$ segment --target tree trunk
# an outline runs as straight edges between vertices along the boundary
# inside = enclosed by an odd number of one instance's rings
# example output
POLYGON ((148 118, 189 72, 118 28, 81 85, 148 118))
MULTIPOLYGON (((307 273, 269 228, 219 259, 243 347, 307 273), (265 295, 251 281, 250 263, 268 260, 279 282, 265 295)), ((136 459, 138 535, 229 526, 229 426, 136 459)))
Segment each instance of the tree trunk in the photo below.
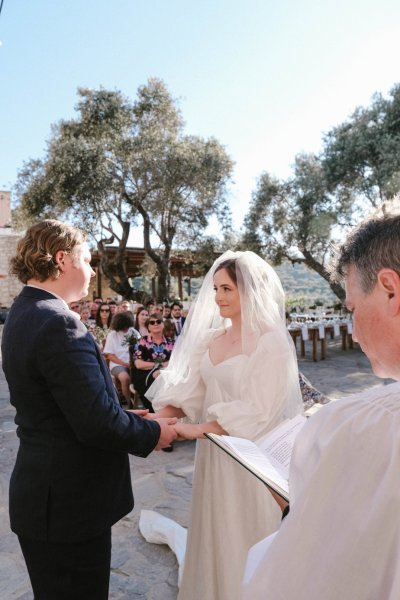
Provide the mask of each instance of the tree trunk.
POLYGON ((168 299, 170 292, 170 260, 171 246, 165 243, 163 255, 161 255, 152 248, 150 240, 150 221, 146 212, 138 208, 143 218, 143 232, 144 248, 146 252, 156 265, 158 273, 158 293, 159 297, 158 300, 168 299))
POLYGON ((160 301, 167 300, 169 299, 170 289, 170 279, 169 264, 169 260, 166 260, 164 256, 157 266, 158 270, 158 292, 160 301))
POLYGON ((305 258, 305 264, 310 268, 316 272, 327 281, 330 287, 334 294, 338 297, 340 301, 344 303, 346 295, 344 287, 338 283, 331 281, 330 275, 326 268, 313 257, 310 252, 302 248, 301 251, 305 258))
POLYGON ((97 244, 100 260, 100 267, 104 275, 107 279, 111 289, 124 298, 129 300, 134 299, 134 291, 129 282, 129 278, 125 266, 125 255, 130 229, 130 223, 125 222, 121 223, 123 232, 115 255, 111 257, 106 252, 107 248, 114 240, 114 235, 109 239, 100 240, 97 244))

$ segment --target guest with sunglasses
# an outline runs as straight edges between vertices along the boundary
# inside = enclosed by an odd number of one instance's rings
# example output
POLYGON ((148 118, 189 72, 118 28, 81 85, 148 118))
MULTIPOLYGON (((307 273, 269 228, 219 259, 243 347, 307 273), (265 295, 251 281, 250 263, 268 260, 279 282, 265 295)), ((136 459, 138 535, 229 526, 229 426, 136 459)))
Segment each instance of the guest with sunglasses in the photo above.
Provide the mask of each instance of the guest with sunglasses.
POLYGON ((90 330, 97 342, 101 349, 103 349, 107 335, 110 329, 112 316, 110 306, 109 308, 108 304, 103 302, 98 307, 95 320, 95 327, 90 330))
POLYGON ((167 367, 174 345, 174 341, 165 337, 164 332, 164 323, 162 314, 158 312, 151 314, 146 323, 149 334, 142 337, 135 345, 133 349, 133 358, 132 381, 138 393, 145 408, 149 409, 150 412, 154 412, 151 402, 144 397, 147 390, 160 373, 160 370, 167 367))

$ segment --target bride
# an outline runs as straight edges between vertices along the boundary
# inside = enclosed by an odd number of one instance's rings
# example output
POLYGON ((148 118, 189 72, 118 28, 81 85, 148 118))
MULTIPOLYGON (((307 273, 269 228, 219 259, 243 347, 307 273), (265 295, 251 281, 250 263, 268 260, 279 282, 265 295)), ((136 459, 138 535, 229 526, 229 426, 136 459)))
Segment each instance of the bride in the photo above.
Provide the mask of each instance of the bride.
POLYGON ((285 418, 303 412, 295 351, 290 337, 286 330, 283 289, 276 273, 266 262, 252 252, 228 252, 220 257, 207 275, 172 354, 169 366, 157 379, 148 392, 158 417, 165 416, 187 417, 190 422, 176 424, 176 430, 181 438, 198 439, 192 493, 191 513, 183 574, 178 600, 234 600, 240 598, 243 574, 248 548, 278 528, 282 514, 274 500, 262 483, 204 437, 206 432, 244 437, 256 441, 285 418))

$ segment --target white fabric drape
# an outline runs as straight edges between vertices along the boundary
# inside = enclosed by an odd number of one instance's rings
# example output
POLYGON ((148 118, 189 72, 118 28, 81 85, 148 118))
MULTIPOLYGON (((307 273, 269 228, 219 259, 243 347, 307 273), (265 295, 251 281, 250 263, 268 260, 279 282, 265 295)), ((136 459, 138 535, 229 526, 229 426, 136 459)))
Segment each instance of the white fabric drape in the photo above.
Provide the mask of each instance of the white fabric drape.
POLYGON ((293 452, 290 476, 291 509, 276 535, 261 542, 250 551, 244 581, 243 600, 398 600, 400 596, 400 521, 398 517, 400 504, 400 384, 396 383, 371 390, 328 405, 311 418, 300 433, 293 452))

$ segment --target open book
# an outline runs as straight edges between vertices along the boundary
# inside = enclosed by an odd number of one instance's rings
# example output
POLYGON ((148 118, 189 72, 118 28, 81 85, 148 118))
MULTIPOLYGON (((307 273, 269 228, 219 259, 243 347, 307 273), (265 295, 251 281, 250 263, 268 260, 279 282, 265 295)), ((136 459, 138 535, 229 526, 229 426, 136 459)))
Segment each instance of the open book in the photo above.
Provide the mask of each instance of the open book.
POLYGON ((229 436, 206 433, 206 437, 230 455, 270 488, 287 501, 289 500, 289 488, 288 483, 290 459, 295 439, 307 419, 300 414, 295 417, 284 421, 255 444, 251 440, 229 436))

